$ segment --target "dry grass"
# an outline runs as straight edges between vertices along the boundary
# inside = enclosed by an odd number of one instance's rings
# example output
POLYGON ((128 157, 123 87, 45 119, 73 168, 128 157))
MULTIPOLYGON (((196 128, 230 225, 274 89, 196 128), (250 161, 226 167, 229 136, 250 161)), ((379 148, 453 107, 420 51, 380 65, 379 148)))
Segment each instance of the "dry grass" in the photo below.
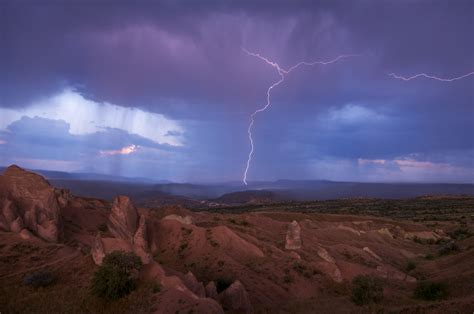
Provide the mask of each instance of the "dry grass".
POLYGON ((89 257, 84 257, 67 265, 61 265, 57 268, 51 270, 59 279, 54 285, 43 288, 33 288, 22 284, 23 275, 21 275, 10 278, 6 280, 0 279, 0 307, 2 314, 7 313, 148 313, 152 307, 155 300, 155 296, 152 285, 140 283, 136 291, 118 301, 108 302, 100 299, 91 295, 89 286, 92 274, 96 267, 91 262, 89 257))

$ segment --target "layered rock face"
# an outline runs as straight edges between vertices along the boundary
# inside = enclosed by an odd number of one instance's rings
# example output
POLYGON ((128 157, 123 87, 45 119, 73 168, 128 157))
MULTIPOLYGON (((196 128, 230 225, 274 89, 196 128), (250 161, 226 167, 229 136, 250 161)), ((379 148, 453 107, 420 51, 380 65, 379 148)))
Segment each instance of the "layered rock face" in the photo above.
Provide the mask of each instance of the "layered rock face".
POLYGON ((174 215, 176 214, 172 214, 167 216, 161 219, 175 220, 178 221, 183 224, 193 224, 193 219, 191 216, 187 215, 183 217, 184 216, 174 215))
POLYGON ((55 189, 41 176, 13 165, 9 167, 5 170, 4 174, 0 176, 0 229, 20 233, 22 230, 27 229, 23 234, 31 233, 47 241, 53 242, 57 242, 60 234, 60 203, 57 201, 60 194, 63 205, 67 204, 66 193, 55 189))
POLYGON ((102 238, 99 234, 96 238, 92 250, 92 256, 96 264, 100 265, 104 256, 112 251, 117 249, 126 251, 130 250, 136 253, 141 259, 144 264, 148 264, 151 260, 151 256, 147 234, 147 225, 145 216, 139 214, 136 208, 127 196, 117 196, 114 201, 107 225, 109 230, 115 238, 102 238))
POLYGON ((108 228, 115 237, 125 239, 123 240, 133 241, 134 236, 137 229, 138 221, 138 215, 137 211, 135 207, 127 196, 117 196, 114 200, 111 213, 109 217, 108 228))
POLYGON ((93 246, 91 250, 91 254, 94 261, 96 265, 101 265, 106 254, 105 249, 100 233, 96 236, 93 246))

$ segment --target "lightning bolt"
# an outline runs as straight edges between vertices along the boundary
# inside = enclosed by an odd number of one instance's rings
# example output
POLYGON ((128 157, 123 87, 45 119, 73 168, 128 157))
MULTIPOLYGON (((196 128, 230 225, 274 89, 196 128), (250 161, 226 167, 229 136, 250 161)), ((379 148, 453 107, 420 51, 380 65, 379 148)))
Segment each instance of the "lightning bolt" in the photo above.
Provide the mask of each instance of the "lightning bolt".
POLYGON ((405 80, 403 81, 408 81, 422 77, 439 81, 444 82, 452 82, 458 80, 474 75, 474 72, 471 72, 464 75, 452 78, 442 78, 431 75, 425 73, 421 73, 408 77, 401 76, 394 73, 389 73, 388 75, 396 79, 405 80))
POLYGON ((302 61, 287 69, 285 69, 277 63, 272 61, 265 57, 257 53, 250 52, 244 48, 241 49, 248 55, 255 57, 260 59, 272 67, 276 69, 280 78, 272 84, 271 84, 267 90, 267 99, 266 104, 262 107, 253 112, 250 116, 250 122, 247 131, 250 144, 251 148, 248 157, 243 177, 243 183, 247 186, 247 177, 254 151, 254 142, 252 133, 252 129, 254 125, 256 116, 260 113, 268 109, 271 105, 271 94, 272 90, 283 82, 285 78, 285 76, 295 70, 301 66, 305 66, 328 65, 339 61, 346 58, 353 57, 362 56, 354 54, 340 55, 333 59, 328 61, 316 61, 310 62, 302 61))

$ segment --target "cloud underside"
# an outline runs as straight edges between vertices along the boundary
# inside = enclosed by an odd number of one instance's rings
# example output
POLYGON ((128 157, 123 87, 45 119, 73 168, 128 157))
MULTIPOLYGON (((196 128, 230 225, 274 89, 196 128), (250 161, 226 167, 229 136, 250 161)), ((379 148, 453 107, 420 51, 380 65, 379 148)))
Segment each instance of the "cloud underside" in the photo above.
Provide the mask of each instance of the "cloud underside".
POLYGON ((279 78, 275 68, 242 52, 242 47, 260 53, 287 68, 301 61, 328 60, 339 54, 363 54, 331 65, 299 68, 285 78, 285 82, 272 91, 272 107, 257 116, 254 128, 255 152, 248 179, 303 178, 366 181, 429 181, 472 182, 474 140, 473 77, 449 83, 420 79, 407 82, 394 79, 386 74, 394 72, 407 77, 420 72, 446 77, 455 77, 474 69, 472 31, 474 2, 461 0, 454 5, 446 3, 346 2, 276 1, 269 7, 268 1, 192 3, 188 1, 129 2, 65 5, 45 1, 40 4, 8 2, 2 5, 2 48, 0 52, 0 164, 19 163, 29 167, 81 171, 91 171, 189 181, 212 180, 240 180, 250 146, 247 137, 249 114, 266 103, 266 89, 279 78), (423 24, 418 13, 423 11, 423 24))

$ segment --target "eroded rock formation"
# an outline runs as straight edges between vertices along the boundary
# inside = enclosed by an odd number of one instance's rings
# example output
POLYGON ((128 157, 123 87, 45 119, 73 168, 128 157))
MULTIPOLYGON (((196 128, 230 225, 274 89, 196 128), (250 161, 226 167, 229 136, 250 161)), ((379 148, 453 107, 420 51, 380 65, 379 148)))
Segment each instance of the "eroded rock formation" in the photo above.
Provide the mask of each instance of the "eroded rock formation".
POLYGON ((137 229, 139 216, 136 209, 129 197, 125 196, 117 196, 114 200, 111 213, 109 217, 108 228, 115 237, 124 239, 132 242, 135 233, 137 229))
POLYGON ((91 250, 91 254, 95 264, 100 265, 101 265, 106 254, 104 245, 100 233, 98 233, 96 237, 93 245, 91 250))
POLYGON ((290 224, 289 224, 286 236, 286 240, 285 247, 288 250, 293 250, 300 249, 302 245, 301 236, 301 228, 297 221, 294 221, 290 224))
MULTIPOLYGON (((23 169, 14 165, 7 168, 4 173, 0 177, 0 229, 18 233, 25 229, 31 233, 47 241, 53 242, 57 242, 60 235, 61 228, 60 219, 60 205, 57 198, 56 190, 41 176, 23 169)), ((28 232, 23 232, 24 236, 28 232)))
POLYGON ((96 264, 100 265, 104 256, 109 253, 115 250, 132 251, 138 255, 141 259, 143 264, 147 264, 152 261, 147 232, 147 221, 145 215, 140 215, 135 207, 129 198, 125 196, 117 196, 114 201, 111 213, 109 214, 108 228, 115 238, 101 238, 100 234, 96 238, 92 250, 92 256, 96 264))
POLYGON ((168 215, 161 219, 168 220, 174 220, 178 221, 183 224, 193 224, 193 217, 189 215, 183 216, 172 214, 170 215, 168 215))
POLYGON ((230 286, 219 295, 219 298, 224 308, 229 310, 236 311, 240 311, 246 313, 253 313, 253 309, 247 292, 244 286, 241 282, 237 280, 230 286))
POLYGON ((184 277, 184 282, 188 288, 189 289, 195 294, 199 297, 202 298, 206 297, 206 291, 204 286, 203 283, 199 282, 192 272, 189 271, 184 277))
POLYGON ((214 282, 215 281, 210 281, 205 287, 206 296, 209 298, 216 299, 218 295, 216 286, 214 282))

